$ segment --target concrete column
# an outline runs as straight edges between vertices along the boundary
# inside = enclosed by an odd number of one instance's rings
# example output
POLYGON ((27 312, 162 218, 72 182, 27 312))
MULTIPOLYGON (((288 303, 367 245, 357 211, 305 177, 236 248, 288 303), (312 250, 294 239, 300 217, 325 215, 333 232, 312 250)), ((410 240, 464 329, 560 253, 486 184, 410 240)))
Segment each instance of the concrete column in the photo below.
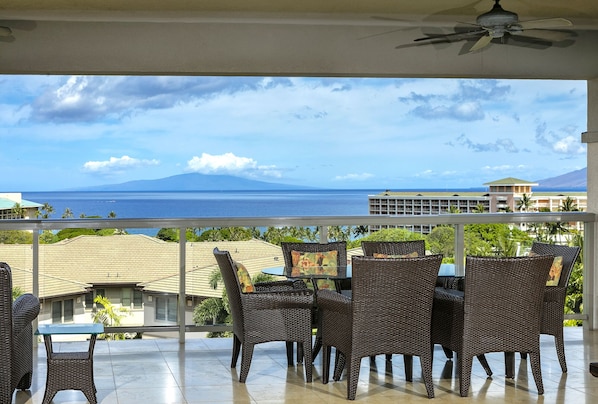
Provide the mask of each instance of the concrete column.
MULTIPOLYGON (((587 87, 587 132, 582 134, 582 142, 587 143, 587 211, 598 215, 598 79, 588 80, 587 87)), ((596 268, 598 268, 598 254, 596 254, 597 241, 596 232, 596 225, 588 226, 589 234, 585 234, 584 255, 584 308, 589 317, 587 328, 591 329, 595 329, 598 324, 598 297, 596 291, 598 291, 598 277, 596 273, 596 268)))

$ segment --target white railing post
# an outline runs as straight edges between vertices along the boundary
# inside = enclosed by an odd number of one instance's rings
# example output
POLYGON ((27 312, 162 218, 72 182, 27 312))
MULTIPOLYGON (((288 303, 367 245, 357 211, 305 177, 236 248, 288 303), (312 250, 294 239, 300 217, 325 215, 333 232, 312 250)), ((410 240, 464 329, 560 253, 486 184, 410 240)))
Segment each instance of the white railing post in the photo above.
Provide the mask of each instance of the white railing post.
POLYGON ((320 241, 319 242, 323 244, 327 243, 328 241, 328 226, 319 226, 320 241))
POLYGON ((464 235, 464 224, 454 224, 455 233, 454 248, 455 272, 456 276, 465 276, 465 258, 464 235))
POLYGON ((596 232, 596 226, 595 222, 584 222, 583 260, 583 307, 582 312, 587 318, 582 322, 585 329, 594 330, 598 320, 595 310, 596 306, 596 295, 597 285, 596 287, 595 261, 597 257, 594 250, 596 239, 595 230, 596 232))
POLYGON ((179 230, 179 287, 178 311, 179 331, 179 343, 184 344, 185 342, 185 334, 186 318, 185 314, 186 306, 186 234, 186 227, 181 227, 179 230))

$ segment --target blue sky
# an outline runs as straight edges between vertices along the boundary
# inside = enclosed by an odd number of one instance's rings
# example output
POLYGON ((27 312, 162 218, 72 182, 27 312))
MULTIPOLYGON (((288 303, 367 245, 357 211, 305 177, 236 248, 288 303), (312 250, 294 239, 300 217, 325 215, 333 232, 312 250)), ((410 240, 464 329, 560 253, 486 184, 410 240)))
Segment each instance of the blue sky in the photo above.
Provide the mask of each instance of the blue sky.
POLYGON ((339 189, 469 188, 506 177, 536 181, 586 167, 586 146, 579 141, 587 126, 586 81, 314 78, 252 77, 50 76, 0 76, 0 158, 4 166, 0 192, 49 191, 146 179, 156 179, 184 173, 227 174, 264 181, 339 189))

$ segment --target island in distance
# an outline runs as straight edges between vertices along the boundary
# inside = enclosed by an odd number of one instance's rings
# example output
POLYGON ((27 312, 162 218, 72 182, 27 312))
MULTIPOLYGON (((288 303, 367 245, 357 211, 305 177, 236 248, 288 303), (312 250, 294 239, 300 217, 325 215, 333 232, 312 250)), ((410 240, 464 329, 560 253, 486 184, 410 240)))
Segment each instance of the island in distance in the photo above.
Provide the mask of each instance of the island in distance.
MULTIPOLYGON (((258 191, 281 190, 315 190, 319 188, 253 180, 229 175, 209 175, 197 173, 187 173, 159 179, 131 181, 117 184, 111 184, 73 189, 70 191, 146 191, 150 192, 173 191, 258 191)), ((555 177, 534 181, 539 184, 537 188, 550 189, 587 189, 587 168, 578 170, 555 177)))

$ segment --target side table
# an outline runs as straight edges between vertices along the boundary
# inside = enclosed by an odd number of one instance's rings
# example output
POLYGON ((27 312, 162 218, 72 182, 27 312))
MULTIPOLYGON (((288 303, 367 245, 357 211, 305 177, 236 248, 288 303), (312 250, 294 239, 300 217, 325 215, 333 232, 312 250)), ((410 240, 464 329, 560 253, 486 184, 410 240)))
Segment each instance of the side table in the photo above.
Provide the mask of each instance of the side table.
POLYGON ((104 329, 103 324, 92 323, 88 324, 40 324, 35 334, 43 336, 47 355, 47 374, 46 387, 42 404, 49 404, 59 390, 81 390, 90 404, 97 404, 96 389, 93 376, 93 352, 97 335, 103 333, 104 329), (52 335, 76 335, 79 334, 91 334, 88 352, 53 352, 52 335))

